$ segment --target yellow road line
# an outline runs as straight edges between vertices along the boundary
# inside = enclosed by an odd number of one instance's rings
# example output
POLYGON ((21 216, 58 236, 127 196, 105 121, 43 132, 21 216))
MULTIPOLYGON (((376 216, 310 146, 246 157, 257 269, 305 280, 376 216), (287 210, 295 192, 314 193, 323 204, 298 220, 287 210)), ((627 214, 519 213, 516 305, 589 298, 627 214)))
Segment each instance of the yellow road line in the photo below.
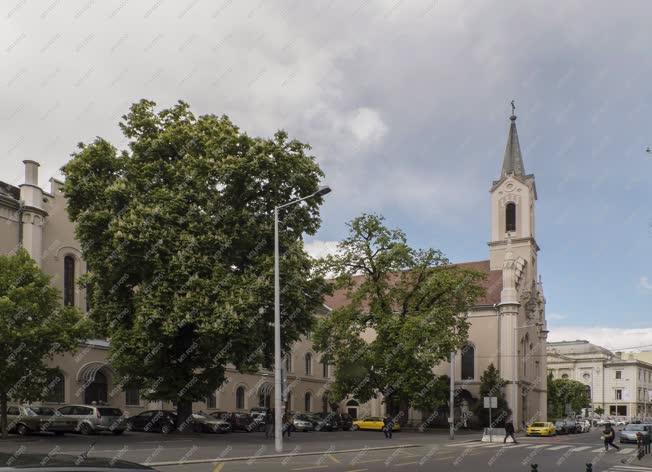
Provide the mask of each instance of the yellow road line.
POLYGON ((321 468, 326 468, 329 466, 325 465, 311 465, 313 466, 308 466, 295 468, 291 469, 297 471, 314 469, 321 468))
POLYGON ((342 462, 334 456, 330 454, 328 454, 327 457, 332 461, 337 464, 339 464, 342 462))
POLYGON ((371 459, 362 461, 364 460, 357 461, 358 464, 362 464, 379 462, 383 462, 387 460, 388 459, 371 459))
POLYGON ((224 467, 224 463, 218 463, 213 467, 212 472, 221 472, 224 467))

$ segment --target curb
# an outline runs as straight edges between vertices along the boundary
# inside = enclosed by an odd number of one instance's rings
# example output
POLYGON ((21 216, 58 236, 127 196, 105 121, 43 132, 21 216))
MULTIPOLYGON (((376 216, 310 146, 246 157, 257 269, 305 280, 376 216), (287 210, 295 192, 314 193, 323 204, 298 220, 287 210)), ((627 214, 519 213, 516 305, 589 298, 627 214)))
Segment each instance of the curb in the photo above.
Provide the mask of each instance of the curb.
POLYGON ((209 463, 226 462, 230 462, 276 458, 302 456, 330 454, 340 454, 344 453, 368 451, 421 447, 423 445, 415 444, 401 444, 403 445, 370 447, 341 450, 328 450, 318 451, 298 452, 294 453, 292 452, 253 456, 243 456, 239 457, 202 459, 175 461, 153 462, 141 465, 152 467, 156 467, 177 465, 209 463))

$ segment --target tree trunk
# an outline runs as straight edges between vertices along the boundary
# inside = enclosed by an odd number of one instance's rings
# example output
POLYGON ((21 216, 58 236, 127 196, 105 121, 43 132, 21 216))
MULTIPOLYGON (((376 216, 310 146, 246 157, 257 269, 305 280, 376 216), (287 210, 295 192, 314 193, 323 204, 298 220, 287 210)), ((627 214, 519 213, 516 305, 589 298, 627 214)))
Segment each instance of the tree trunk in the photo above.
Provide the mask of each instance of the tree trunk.
POLYGON ((407 398, 402 395, 399 400, 399 424, 404 427, 408 420, 409 408, 409 402, 407 398))
POLYGON ((3 391, 4 392, 0 392, 0 428, 2 435, 2 439, 8 439, 7 422, 7 393, 3 391))
POLYGON ((185 399, 179 399, 177 406, 178 431, 182 433, 193 433, 195 425, 192 418, 192 401, 185 399))

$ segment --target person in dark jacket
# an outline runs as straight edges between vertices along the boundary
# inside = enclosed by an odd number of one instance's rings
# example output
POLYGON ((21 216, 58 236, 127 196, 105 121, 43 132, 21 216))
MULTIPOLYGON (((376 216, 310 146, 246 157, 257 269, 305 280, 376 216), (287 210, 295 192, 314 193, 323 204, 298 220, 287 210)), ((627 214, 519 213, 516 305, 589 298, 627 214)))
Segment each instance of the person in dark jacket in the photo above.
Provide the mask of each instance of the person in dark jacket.
POLYGON ((393 423, 393 419, 388 415, 386 415, 383 419, 383 431, 386 439, 391 439, 392 437, 393 423))
POLYGON ((605 451, 608 451, 610 445, 618 450, 621 448, 614 444, 615 436, 615 431, 612 427, 610 423, 606 423, 605 428, 602 435, 604 441, 605 451))
POLYGON ((513 422, 513 418, 510 414, 506 419, 505 424, 505 435, 504 442, 505 444, 507 439, 510 435, 511 436, 514 444, 518 444, 517 443, 515 436, 515 430, 513 422))
POLYGON ((273 437, 274 433, 274 424, 275 420, 274 413, 275 415, 274 410, 267 410, 267 412, 265 418, 265 436, 266 438, 273 437))

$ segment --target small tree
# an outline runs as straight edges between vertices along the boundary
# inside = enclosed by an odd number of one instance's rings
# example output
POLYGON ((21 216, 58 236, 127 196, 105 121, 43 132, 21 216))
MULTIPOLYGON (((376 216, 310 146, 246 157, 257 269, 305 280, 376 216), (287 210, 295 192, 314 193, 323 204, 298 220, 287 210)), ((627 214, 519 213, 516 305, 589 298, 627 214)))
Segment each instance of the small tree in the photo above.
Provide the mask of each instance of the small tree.
POLYGON ((491 363, 484 372, 481 377, 480 394, 480 400, 475 408, 475 413, 484 427, 489 427, 489 410, 484 407, 483 397, 497 397, 497 408, 492 410, 492 419, 494 426, 502 424, 507 417, 512 412, 509 408, 503 392, 505 382, 500 376, 500 371, 491 363))
POLYGON ((75 308, 62 306, 58 291, 50 285, 49 276, 43 273, 25 250, 21 248, 14 255, 0 255, 0 422, 3 439, 7 437, 7 403, 9 399, 17 401, 33 401, 43 399, 49 395, 51 389, 48 384, 54 370, 47 367, 45 361, 60 353, 74 351, 89 334, 86 322, 75 308))
POLYGON ((562 417, 567 415, 567 406, 574 412, 578 412, 583 408, 590 406, 590 398, 589 398, 586 385, 578 381, 570 379, 555 379, 551 381, 551 388, 548 393, 553 409, 553 413, 555 417, 562 417))

